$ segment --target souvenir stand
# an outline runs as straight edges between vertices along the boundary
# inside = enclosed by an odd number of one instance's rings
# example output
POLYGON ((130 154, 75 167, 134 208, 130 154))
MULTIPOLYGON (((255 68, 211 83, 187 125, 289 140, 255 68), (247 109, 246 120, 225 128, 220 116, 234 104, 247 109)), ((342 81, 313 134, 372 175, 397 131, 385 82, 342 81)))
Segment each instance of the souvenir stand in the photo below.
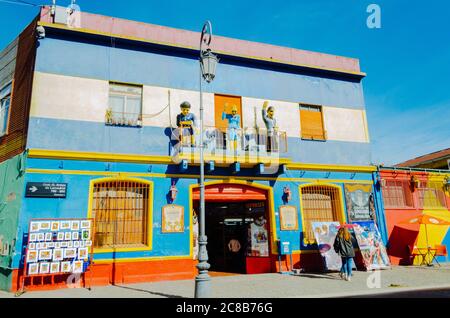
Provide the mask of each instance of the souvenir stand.
POLYGON ((81 219, 69 218, 71 219, 34 219, 30 220, 23 263, 23 270, 19 290, 16 295, 19 296, 25 292, 25 284, 27 278, 32 280, 39 276, 43 282, 45 278, 50 277, 52 286, 54 285, 56 276, 67 276, 67 282, 71 279, 83 279, 83 288, 86 288, 86 274, 89 270, 89 283, 87 288, 91 290, 92 272, 89 266, 93 264, 93 256, 94 220, 89 218, 81 219))

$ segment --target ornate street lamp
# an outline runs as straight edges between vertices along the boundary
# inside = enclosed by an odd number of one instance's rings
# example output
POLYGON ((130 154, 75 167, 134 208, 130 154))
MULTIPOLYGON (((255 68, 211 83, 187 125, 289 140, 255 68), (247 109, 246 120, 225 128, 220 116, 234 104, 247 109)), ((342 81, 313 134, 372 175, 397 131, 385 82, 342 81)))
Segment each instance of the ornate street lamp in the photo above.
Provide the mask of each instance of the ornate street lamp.
POLYGON ((210 266, 208 263, 208 255, 206 247, 207 243, 207 238, 205 232, 205 197, 204 174, 204 155, 203 132, 204 128, 203 111, 204 113, 202 95, 202 78, 208 83, 214 80, 216 68, 219 60, 212 52, 209 48, 212 38, 212 27, 210 21, 206 21, 202 30, 200 44, 200 146, 200 207, 199 230, 199 254, 198 258, 199 262, 197 266, 198 270, 198 274, 195 279, 195 298, 205 298, 210 296, 210 277, 208 273, 210 266))

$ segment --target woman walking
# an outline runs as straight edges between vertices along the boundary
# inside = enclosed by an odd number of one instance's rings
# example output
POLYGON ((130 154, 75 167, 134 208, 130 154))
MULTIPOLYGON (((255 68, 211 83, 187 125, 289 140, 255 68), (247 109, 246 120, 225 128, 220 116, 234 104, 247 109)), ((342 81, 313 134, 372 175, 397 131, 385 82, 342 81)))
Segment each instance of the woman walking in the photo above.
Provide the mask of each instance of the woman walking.
POLYGON ((342 262, 341 272, 340 274, 342 278, 348 281, 351 281, 353 260, 355 256, 353 245, 353 238, 352 236, 346 227, 341 227, 338 231, 337 235, 334 242, 334 249, 339 256, 341 256, 342 262))

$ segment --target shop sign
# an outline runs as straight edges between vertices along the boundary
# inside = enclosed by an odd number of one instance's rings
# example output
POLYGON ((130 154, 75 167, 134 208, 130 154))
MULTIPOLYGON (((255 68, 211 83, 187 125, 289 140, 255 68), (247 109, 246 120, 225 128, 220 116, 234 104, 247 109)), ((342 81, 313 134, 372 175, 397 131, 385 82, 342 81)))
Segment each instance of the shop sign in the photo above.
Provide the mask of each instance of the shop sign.
POLYGON ((67 188, 67 183, 59 183, 37 182, 28 182, 26 186, 26 197, 45 198, 66 198, 67 188))

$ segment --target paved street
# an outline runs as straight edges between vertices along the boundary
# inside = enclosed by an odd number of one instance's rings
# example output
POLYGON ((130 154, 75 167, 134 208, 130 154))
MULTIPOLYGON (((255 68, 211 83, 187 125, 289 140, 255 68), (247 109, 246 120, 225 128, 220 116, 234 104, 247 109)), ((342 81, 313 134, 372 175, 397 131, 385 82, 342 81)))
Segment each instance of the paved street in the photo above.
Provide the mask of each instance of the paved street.
MULTIPOLYGON (((366 272, 356 272, 351 282, 341 280, 337 273, 320 274, 307 273, 296 275, 273 274, 251 275, 241 275, 218 277, 212 277, 211 285, 213 298, 253 298, 344 297, 360 296, 371 297, 375 296, 380 297, 420 297, 427 294, 433 297, 450 297, 450 265, 440 267, 394 267, 390 270, 384 270, 375 274, 366 272), (427 291, 431 288, 435 291, 427 291)), ((176 281, 134 284, 115 286, 93 287, 91 291, 84 289, 68 289, 40 292, 27 292, 19 298, 155 298, 166 298, 193 297, 194 289, 194 281, 190 280, 176 281)), ((0 298, 13 298, 13 294, 0 292, 0 298)))

